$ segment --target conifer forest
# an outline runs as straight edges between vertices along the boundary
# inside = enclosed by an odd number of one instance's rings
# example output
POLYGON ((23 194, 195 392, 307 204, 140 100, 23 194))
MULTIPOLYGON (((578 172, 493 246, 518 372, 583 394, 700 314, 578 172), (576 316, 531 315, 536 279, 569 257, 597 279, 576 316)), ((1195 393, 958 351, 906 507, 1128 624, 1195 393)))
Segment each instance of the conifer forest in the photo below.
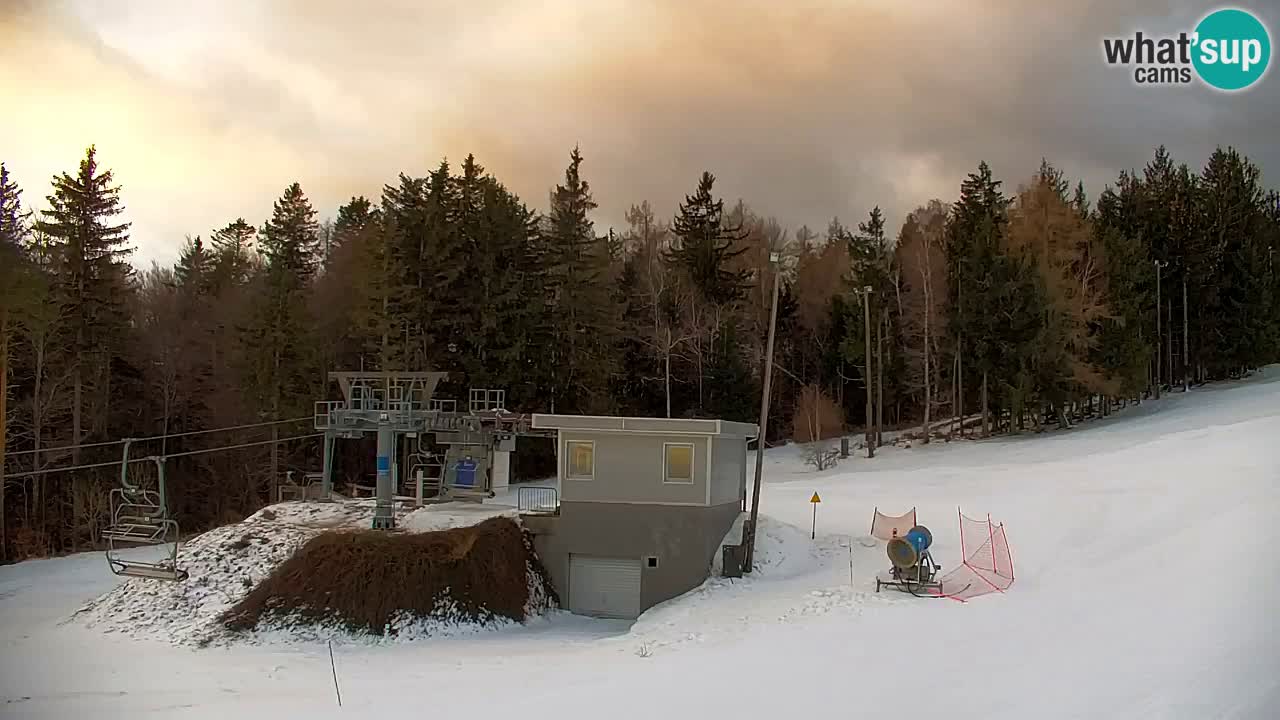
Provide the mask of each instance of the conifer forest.
MULTIPOLYGON (((264 506, 285 473, 313 471, 321 455, 311 420, 315 401, 336 397, 325 373, 336 370, 436 370, 450 373, 436 396, 465 399, 468 388, 502 388, 511 411, 719 418, 757 423, 775 275, 780 275, 768 442, 809 441, 852 435, 858 444, 913 427, 919 443, 1054 430, 1205 383, 1238 378, 1280 357, 1280 193, 1266 186, 1260 167, 1228 146, 1205 158, 1174 158, 1161 146, 1143 168, 1121 169, 1106 188, 1086 188, 1045 160, 1032 177, 999 178, 982 162, 945 198, 924 198, 903 220, 887 218, 869 197, 864 217, 813 218, 814 226, 785 227, 744 201, 721 196, 714 173, 670 180, 686 189, 679 207, 661 210, 637 197, 620 228, 597 225, 589 148, 568 152, 563 177, 547 177, 548 198, 519 198, 473 156, 388 180, 378 197, 355 196, 339 208, 315 207, 299 183, 284 184, 269 217, 228 217, 220 228, 192 228, 173 267, 140 267, 130 253, 129 190, 112 177, 110 149, 91 147, 45 187, 17 187, 7 167, 0 170, 0 411, 0 562, 91 548, 108 518, 108 490, 120 481, 121 438, 135 438, 140 453, 166 455, 170 510, 188 532, 238 520, 264 506)), ((541 477, 554 471, 551 447, 518 453, 517 476, 541 477)), ((337 456, 339 484, 370 474, 363 452, 337 456)))

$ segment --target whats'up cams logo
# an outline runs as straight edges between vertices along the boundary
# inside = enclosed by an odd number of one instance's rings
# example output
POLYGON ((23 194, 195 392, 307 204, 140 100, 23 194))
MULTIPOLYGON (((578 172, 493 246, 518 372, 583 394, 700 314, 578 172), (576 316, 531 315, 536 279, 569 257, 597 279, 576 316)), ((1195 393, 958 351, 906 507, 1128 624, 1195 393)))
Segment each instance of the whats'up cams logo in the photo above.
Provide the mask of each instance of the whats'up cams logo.
POLYGON ((1213 11, 1200 20, 1193 32, 1183 32, 1171 37, 1150 37, 1139 31, 1130 37, 1108 38, 1103 39, 1104 56, 1109 65, 1133 66, 1133 82, 1142 85, 1191 84, 1195 76, 1210 87, 1224 91, 1244 90, 1258 83, 1267 71, 1271 54, 1271 43, 1267 28, 1257 17, 1243 10, 1229 8, 1213 11))

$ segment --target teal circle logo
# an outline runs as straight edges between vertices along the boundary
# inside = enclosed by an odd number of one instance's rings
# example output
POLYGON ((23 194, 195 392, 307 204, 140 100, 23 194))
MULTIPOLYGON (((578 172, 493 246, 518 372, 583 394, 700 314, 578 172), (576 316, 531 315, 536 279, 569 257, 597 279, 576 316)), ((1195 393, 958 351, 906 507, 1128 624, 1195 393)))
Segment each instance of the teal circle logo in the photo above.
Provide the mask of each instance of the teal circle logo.
POLYGON ((1255 84, 1266 73, 1271 53, 1271 43, 1266 27, 1253 14, 1237 9, 1220 9, 1208 15, 1196 26, 1192 62, 1203 82, 1217 89, 1227 91, 1241 90, 1255 84))

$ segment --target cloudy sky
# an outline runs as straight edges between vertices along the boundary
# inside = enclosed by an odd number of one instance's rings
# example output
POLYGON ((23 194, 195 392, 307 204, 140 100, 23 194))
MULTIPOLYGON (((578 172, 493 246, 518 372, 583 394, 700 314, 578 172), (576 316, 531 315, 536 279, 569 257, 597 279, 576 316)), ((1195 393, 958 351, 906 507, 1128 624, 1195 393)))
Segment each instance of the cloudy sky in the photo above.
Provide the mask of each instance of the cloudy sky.
MULTIPOLYGON (((896 226, 904 212, 932 197, 954 198, 963 175, 985 158, 1010 187, 1027 177, 1045 156, 1085 183, 1094 197, 1122 168, 1140 167, 1161 142, 1180 160, 1199 167, 1216 144, 1234 144, 1261 164, 1269 185, 1280 186, 1280 78, 1274 73, 1248 93, 1225 95, 1200 87, 1135 88, 1127 71, 1102 64, 1101 37, 1189 29, 1215 3, 1146 0, 1043 3, 1020 0, 575 0, 222 0, 0 0, 0 156, 23 186, 27 202, 42 206, 53 173, 71 169, 91 142, 122 184, 140 263, 172 260, 185 235, 205 234, 240 215, 260 224, 287 183, 298 180, 325 217, 353 193, 373 196, 400 171, 422 175, 445 156, 457 162, 469 152, 535 208, 543 208, 574 144, 580 144, 598 203, 597 225, 620 225, 627 205, 646 199, 669 215, 705 168, 718 176, 717 190, 787 224, 823 228, 832 215, 855 221, 879 203, 896 226)), ((1257 11, 1277 35, 1280 6, 1273 0, 1233 3, 1257 11)))

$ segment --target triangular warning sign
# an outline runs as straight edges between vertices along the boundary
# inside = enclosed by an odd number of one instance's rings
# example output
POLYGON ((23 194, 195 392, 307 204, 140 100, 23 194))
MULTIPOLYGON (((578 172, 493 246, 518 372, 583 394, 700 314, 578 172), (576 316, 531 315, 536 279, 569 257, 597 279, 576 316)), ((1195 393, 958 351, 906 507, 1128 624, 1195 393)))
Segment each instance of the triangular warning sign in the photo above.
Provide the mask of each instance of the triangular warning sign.
POLYGON ((811 503, 820 503, 821 499, 818 493, 815 491, 810 500, 811 503))

